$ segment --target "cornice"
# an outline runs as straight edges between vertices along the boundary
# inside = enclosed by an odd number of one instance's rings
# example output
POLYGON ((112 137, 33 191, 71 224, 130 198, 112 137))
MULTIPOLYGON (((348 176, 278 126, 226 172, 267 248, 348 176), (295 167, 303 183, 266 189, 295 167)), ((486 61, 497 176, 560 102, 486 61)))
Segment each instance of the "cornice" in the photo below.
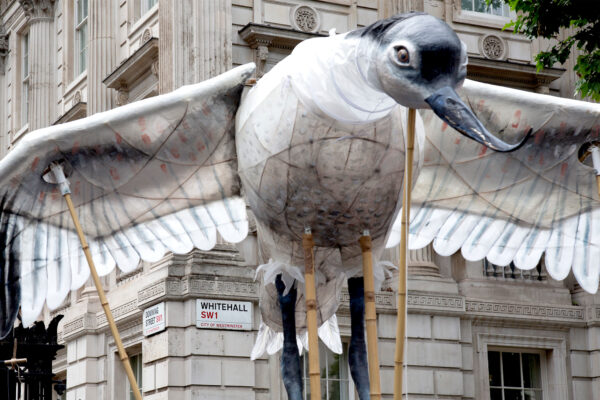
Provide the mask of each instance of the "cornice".
POLYGON ((18 0, 26 15, 30 22, 37 20, 43 20, 48 19, 53 20, 54 16, 54 6, 55 0, 18 0))

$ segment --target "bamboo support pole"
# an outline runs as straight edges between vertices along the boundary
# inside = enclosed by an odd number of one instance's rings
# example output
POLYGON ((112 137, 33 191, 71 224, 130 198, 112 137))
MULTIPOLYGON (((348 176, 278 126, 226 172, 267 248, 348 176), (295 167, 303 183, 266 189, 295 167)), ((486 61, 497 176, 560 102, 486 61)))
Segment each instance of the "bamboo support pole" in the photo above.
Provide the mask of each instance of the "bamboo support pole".
POLYGON ((310 230, 306 230, 303 236, 303 243, 305 267, 305 290, 308 338, 309 342, 308 357, 309 355, 309 376, 311 400, 321 400, 320 368, 319 361, 319 351, 317 319, 317 312, 316 293, 314 263, 314 243, 312 234, 310 230))
POLYGON ((368 358, 370 389, 370 396, 371 400, 381 400, 380 375, 380 369, 378 353, 378 345, 377 322, 374 283, 372 248, 371 236, 367 230, 360 238, 359 241, 362 252, 364 286, 365 310, 365 316, 367 336, 368 358))
POLYGON ((17 349, 18 343, 17 338, 14 338, 13 343, 13 351, 12 358, 8 360, 4 360, 1 362, 5 365, 10 366, 9 368, 11 369, 15 369, 18 365, 19 364, 27 363, 27 358, 17 358, 17 349))
POLYGON ((407 132, 404 179, 403 180, 403 203, 401 221, 401 234, 399 274, 397 304, 397 327, 395 356, 394 379, 394 400, 402 400, 404 347, 406 326, 406 307, 407 285, 407 267, 408 229, 410 214, 410 207, 412 183, 412 174, 416 113, 415 109, 410 108, 408 111, 407 132))
POLYGON ((6 365, 10 365, 12 367, 13 367, 18 364, 25 363, 27 363, 27 358, 13 358, 9 360, 5 360, 2 362, 6 365))
POLYGON ((93 261, 90 250, 71 199, 70 193, 63 193, 63 195, 72 218, 80 241, 97 291, 109 325, 113 337, 119 353, 119 357, 124 367, 135 398, 137 400, 143 400, 130 364, 128 356, 124 348, 107 299, 93 261))

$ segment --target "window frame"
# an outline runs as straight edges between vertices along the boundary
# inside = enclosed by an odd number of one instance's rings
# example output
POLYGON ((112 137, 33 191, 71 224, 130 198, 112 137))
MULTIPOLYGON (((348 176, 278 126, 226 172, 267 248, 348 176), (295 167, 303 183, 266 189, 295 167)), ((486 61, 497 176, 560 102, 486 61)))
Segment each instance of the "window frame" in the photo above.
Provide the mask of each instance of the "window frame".
POLYGON ((137 0, 139 9, 139 16, 136 18, 138 19, 145 15, 147 13, 151 11, 159 2, 158 0, 137 0), (153 3, 151 4, 148 3, 153 3))
POLYGON ((545 353, 545 362, 541 366, 543 395, 545 400, 563 400, 569 397, 569 382, 571 375, 567 365, 568 351, 567 353, 568 332, 556 332, 543 330, 482 326, 476 325, 472 327, 473 332, 474 372, 477 377, 476 382, 475 398, 483 400, 490 400, 488 348, 493 351, 500 348, 504 351, 534 352, 540 351, 545 353))
POLYGON ((135 0, 128 2, 131 4, 129 8, 130 18, 130 26, 131 28, 129 34, 133 33, 138 29, 140 25, 144 25, 146 20, 151 17, 158 8, 159 4, 159 0, 135 0), (147 3, 150 1, 155 1, 151 6, 147 3))
MULTIPOLYGON (((510 12, 508 17, 474 11, 466 10, 462 9, 462 0, 454 0, 454 5, 452 8, 452 21, 458 23, 473 25, 492 29, 503 30, 504 26, 517 16, 513 11, 510 12)), ((527 39, 522 35, 514 35, 515 38, 518 37, 524 40, 527 39)))
MULTIPOLYGON (((487 352, 488 354, 488 364, 486 367, 489 375, 489 351, 500 352, 500 370, 502 378, 501 386, 495 386, 492 388, 497 388, 502 390, 507 389, 517 389, 523 392, 527 389, 541 390, 542 398, 547 397, 547 373, 545 372, 547 367, 546 358, 546 351, 538 349, 515 347, 488 346, 487 352), (540 376, 541 388, 524 388, 523 371, 523 362, 522 355, 525 354, 535 354, 539 355, 540 361, 540 376), (503 366, 502 353, 518 353, 519 355, 521 382, 521 386, 520 388, 504 385, 504 381, 503 374, 504 376, 503 366)), ((491 399, 491 391, 492 387, 488 382, 488 395, 491 399)))
MULTIPOLYGON (((141 351, 133 354, 128 354, 129 360, 132 370, 140 391, 143 393, 143 356, 141 351), (135 359, 137 362, 133 363, 135 359)), ((135 400, 132 388, 130 384, 129 379, 126 379, 126 393, 127 399, 131 400, 135 400)))
POLYGON ((20 40, 19 47, 19 101, 19 125, 21 129, 28 125, 30 113, 30 109, 29 98, 31 86, 30 85, 30 69, 29 52, 30 46, 29 31, 20 32, 19 39, 20 40))
POLYGON ((74 73, 72 79, 73 80, 87 71, 89 50, 89 0, 73 0, 73 67, 74 73), (85 3, 85 15, 80 21, 80 4, 82 4, 85 3), (82 47, 81 39, 82 33, 85 39, 85 45, 82 47), (83 59, 81 53, 85 53, 83 59), (84 60, 84 64, 82 67, 82 60, 84 60))
MULTIPOLYGON (((510 9, 508 2, 504 1, 503 2, 501 8, 505 10, 505 6, 508 7, 507 11, 507 15, 504 15, 504 13, 500 14, 495 14, 491 12, 485 11, 476 11, 475 8, 475 2, 478 1, 483 1, 485 2, 487 0, 467 0, 470 1, 472 5, 472 9, 466 9, 462 7, 462 4, 464 0, 460 0, 460 9, 463 11, 475 13, 479 14, 490 15, 498 17, 509 18, 510 20, 514 14, 510 9)), ((488 5, 488 9, 491 10, 492 6, 488 5)))
MULTIPOLYGON (((322 396, 326 393, 327 398, 329 398, 329 393, 328 389, 330 382, 337 381, 341 386, 345 381, 346 387, 347 398, 340 397, 340 400, 353 400, 358 399, 350 373, 348 361, 348 350, 349 344, 346 342, 342 342, 342 347, 343 351, 340 355, 339 365, 344 367, 344 373, 342 374, 340 369, 340 378, 328 379, 329 369, 325 367, 326 374, 326 378, 320 377, 322 396), (325 393, 323 390, 323 382, 327 382, 325 384, 325 393), (341 377, 345 375, 345 379, 341 377)), ((308 394, 310 386, 310 379, 308 375, 308 353, 305 351, 301 356, 301 362, 303 385, 303 392, 304 400, 309 400, 310 398, 308 394)), ((321 369, 323 369, 323 363, 324 359, 327 364, 327 358, 331 354, 335 354, 320 341, 319 342, 319 349, 321 369)))

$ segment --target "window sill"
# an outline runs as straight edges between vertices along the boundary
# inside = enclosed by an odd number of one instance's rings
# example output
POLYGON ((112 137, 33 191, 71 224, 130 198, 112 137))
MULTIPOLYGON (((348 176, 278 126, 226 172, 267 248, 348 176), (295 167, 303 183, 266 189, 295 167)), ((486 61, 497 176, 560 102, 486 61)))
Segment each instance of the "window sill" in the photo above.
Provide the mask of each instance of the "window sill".
POLYGON ((12 144, 16 143, 19 139, 27 133, 29 129, 29 124, 27 123, 21 127, 13 136, 12 140, 12 144))
POLYGON ((517 16, 513 13, 508 17, 501 16, 490 14, 459 9, 453 8, 453 22, 455 22, 473 25, 497 29, 502 30, 506 24, 517 16))
POLYGON ((72 92, 81 85, 81 83, 87 79, 87 70, 85 70, 79 75, 67 86, 63 95, 63 97, 65 97, 72 92))

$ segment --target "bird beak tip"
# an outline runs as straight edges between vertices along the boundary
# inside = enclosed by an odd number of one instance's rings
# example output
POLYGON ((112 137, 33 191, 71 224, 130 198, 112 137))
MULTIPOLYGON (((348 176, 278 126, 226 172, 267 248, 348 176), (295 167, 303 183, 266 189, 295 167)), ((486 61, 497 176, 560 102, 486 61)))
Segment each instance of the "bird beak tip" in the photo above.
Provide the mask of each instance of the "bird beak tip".
POLYGON ((487 147, 499 152, 509 152, 514 151, 521 147, 527 140, 531 134, 530 131, 519 143, 511 144, 505 142, 488 131, 474 113, 462 100, 452 87, 447 86, 438 90, 424 100, 431 108, 435 114, 453 128, 462 134, 487 147))

